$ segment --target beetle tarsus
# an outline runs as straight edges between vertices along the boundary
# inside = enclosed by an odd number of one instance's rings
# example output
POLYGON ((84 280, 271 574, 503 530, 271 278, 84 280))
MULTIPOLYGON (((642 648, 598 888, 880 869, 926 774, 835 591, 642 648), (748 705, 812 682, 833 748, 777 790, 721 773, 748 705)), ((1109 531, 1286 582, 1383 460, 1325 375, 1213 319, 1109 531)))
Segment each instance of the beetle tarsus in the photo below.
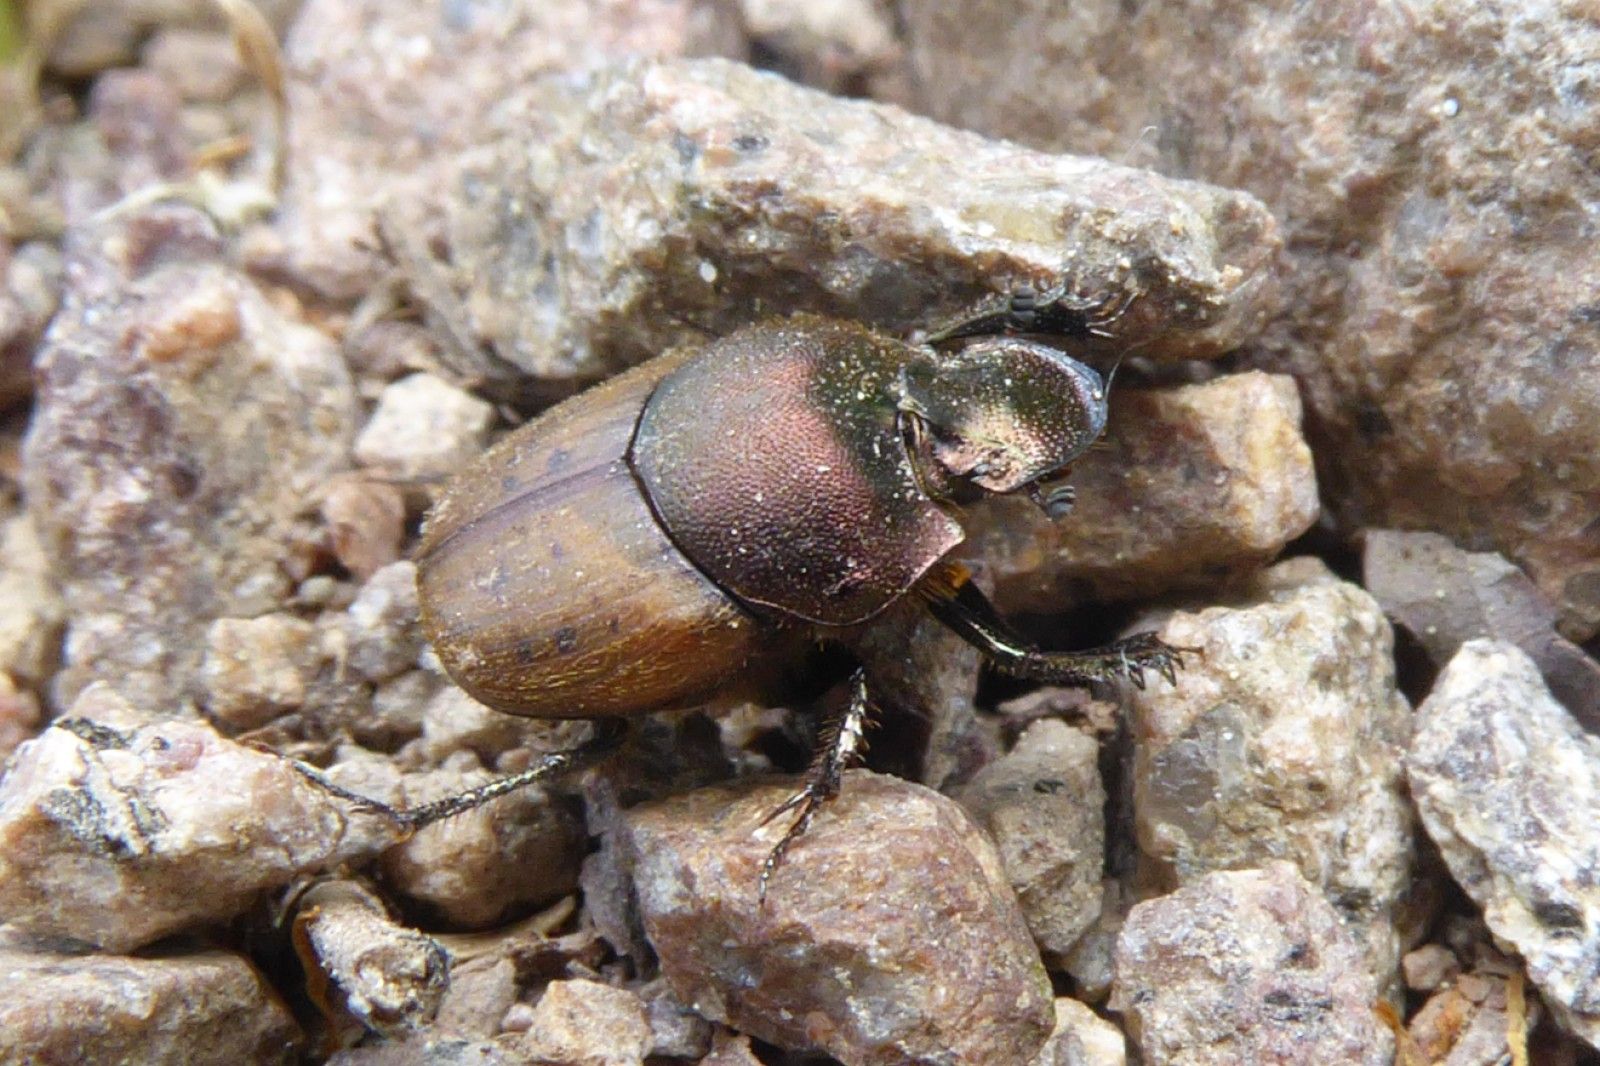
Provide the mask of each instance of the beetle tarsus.
POLYGON ((797 816, 764 861, 758 881, 758 899, 764 906, 770 881, 792 844, 804 834, 818 810, 838 794, 843 771, 865 750, 864 733, 870 722, 871 704, 863 670, 858 669, 851 681, 851 698, 843 711, 831 713, 823 723, 816 750, 803 787, 763 819, 765 825, 789 812, 799 810, 797 816))
POLYGON ((326 792, 355 806, 362 811, 380 815, 391 820, 409 835, 426 826, 479 807, 497 798, 563 774, 595 765, 619 747, 626 732, 626 723, 614 720, 595 720, 593 737, 582 745, 546 754, 525 770, 434 801, 409 807, 396 807, 337 785, 316 769, 297 761, 291 762, 296 770, 326 792))

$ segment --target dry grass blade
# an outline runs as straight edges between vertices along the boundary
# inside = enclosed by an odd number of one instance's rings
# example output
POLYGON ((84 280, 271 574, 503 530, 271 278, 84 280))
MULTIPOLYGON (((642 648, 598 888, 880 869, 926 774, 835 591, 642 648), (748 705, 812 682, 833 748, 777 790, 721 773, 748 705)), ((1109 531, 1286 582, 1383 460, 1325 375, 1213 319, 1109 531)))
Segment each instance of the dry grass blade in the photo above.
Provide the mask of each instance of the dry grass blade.
POLYGON ((1529 1066, 1527 1041, 1528 1035, 1528 1014, 1524 972, 1519 968, 1510 975, 1507 985, 1507 1043, 1511 1058, 1511 1066, 1529 1066))
POLYGON ((268 94, 273 109, 272 188, 275 193, 282 190, 284 173, 287 108, 285 68, 276 36, 271 26, 251 0, 212 0, 227 20, 237 50, 244 65, 260 82, 268 94))
POLYGON ((1418 1045, 1417 1041, 1407 1029, 1394 1007, 1386 1001, 1378 1001, 1373 1008, 1380 1020, 1390 1029, 1394 1037, 1396 1046, 1396 1066, 1431 1066, 1418 1045))

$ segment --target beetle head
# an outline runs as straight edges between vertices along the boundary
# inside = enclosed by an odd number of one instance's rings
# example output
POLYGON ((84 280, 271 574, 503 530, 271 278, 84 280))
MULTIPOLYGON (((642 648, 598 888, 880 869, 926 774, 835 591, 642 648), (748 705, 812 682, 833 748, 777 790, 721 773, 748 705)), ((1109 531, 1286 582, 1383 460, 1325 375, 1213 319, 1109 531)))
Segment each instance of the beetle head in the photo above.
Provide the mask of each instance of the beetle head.
POLYGON ((982 340, 955 351, 930 353, 930 358, 910 363, 902 377, 903 407, 922 418, 931 429, 933 457, 948 474, 993 493, 1011 493, 1059 470, 1085 451, 1104 429, 1107 415, 1107 389, 1097 371, 1047 345, 1013 336, 982 340))

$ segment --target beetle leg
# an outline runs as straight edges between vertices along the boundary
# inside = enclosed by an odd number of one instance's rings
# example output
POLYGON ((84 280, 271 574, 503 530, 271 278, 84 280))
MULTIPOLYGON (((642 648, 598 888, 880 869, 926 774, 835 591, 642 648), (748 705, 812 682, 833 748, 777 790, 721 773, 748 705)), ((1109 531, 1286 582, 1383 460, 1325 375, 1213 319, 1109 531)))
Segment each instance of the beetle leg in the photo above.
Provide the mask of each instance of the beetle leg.
POLYGON ((1106 290, 1094 296, 1082 296, 1064 283, 1041 290, 1028 283, 1019 284, 1009 293, 985 297, 956 315, 928 330, 921 339, 924 344, 937 345, 969 337, 1021 333, 1077 338, 1092 336, 1111 337, 1110 327, 1123 316, 1140 294, 1137 289, 1127 285, 1106 290))
POLYGON ((626 723, 616 720, 599 719, 594 721, 594 733, 590 740, 578 747, 548 753, 527 769, 431 802, 402 808, 356 793, 334 783, 318 770, 293 759, 290 763, 301 775, 331 795, 351 803, 361 810, 387 817, 408 834, 434 823, 481 806, 501 796, 525 788, 554 776, 595 765, 619 746, 626 732, 626 723))
POLYGON ((864 670, 858 669, 852 678, 850 700, 843 710, 829 713, 820 731, 816 750, 803 787, 762 820, 764 825, 790 811, 799 810, 798 814, 783 836, 764 861, 758 882, 758 898, 764 905, 770 880, 791 846, 807 829, 818 810, 838 794, 842 773, 865 748, 863 735, 870 722, 871 705, 864 670))
POLYGON ((1141 690, 1145 687, 1144 672, 1150 669, 1174 685, 1184 652, 1199 654, 1199 649, 1171 646, 1147 631, 1098 648, 1076 651, 1043 651, 1016 634, 972 582, 963 567, 947 566, 918 585, 936 618, 978 649, 998 671, 1018 678, 1079 685, 1125 677, 1141 690))

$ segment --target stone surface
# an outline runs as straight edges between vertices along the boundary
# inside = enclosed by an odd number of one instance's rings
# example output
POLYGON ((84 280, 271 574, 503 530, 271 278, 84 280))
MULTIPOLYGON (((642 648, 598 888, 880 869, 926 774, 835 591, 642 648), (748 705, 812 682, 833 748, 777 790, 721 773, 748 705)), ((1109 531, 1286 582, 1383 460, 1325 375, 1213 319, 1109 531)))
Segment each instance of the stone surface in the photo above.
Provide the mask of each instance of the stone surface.
POLYGON ((27 941, 10 931, 0 931, 0 1048, 0 1060, 9 1063, 182 1063, 186 1066, 231 1066, 299 1063, 304 1038, 284 1004, 245 958, 225 951, 184 946, 152 958, 60 953, 27 941))
MULTIPOLYGON (((54 72, 73 78, 83 78, 109 67, 130 65, 137 56, 140 43, 159 28, 222 28, 223 20, 217 5, 208 0, 88 0, 84 3, 61 5, 53 15, 62 21, 49 40, 47 63, 54 72)), ((300 0, 253 0, 252 4, 280 31, 300 5, 300 0)))
POLYGON ((495 416, 492 405, 431 374, 413 374, 385 387, 375 411, 355 441, 356 460, 396 478, 423 481, 444 479, 484 451, 495 416))
POLYGON ((337 478, 330 486, 321 503, 321 515, 330 535, 332 551, 337 559, 357 580, 365 581, 379 570, 399 559, 405 534, 406 507, 401 491, 388 481, 359 477, 337 478))
POLYGON ((23 514, 0 523, 0 671, 23 686, 42 686, 58 658, 64 607, 49 570, 49 561, 30 516, 23 514))
POLYGON ((379 250, 377 218, 385 203, 434 200, 439 166, 479 136, 483 120, 500 106, 510 91, 543 75, 596 66, 610 58, 634 55, 733 54, 741 48, 728 7, 702 0, 659 0, 643 5, 624 0, 516 0, 496 4, 399 5, 383 0, 306 0, 284 46, 289 69, 289 178, 279 227, 284 265, 301 280, 336 300, 357 298, 383 278, 388 269, 379 250))
MULTIPOLYGON (((1514 1062, 1508 1044, 1508 1034, 1511 1027, 1507 1009, 1510 980, 1504 974, 1476 972, 1462 976, 1449 987, 1432 996, 1409 1021, 1408 1033, 1421 1060, 1433 1066, 1496 1066, 1501 1063, 1514 1062)), ((1526 1007, 1524 1036, 1538 1022, 1539 1010, 1535 998, 1526 1007)))
POLYGON ((275 613, 252 619, 219 619, 207 629, 205 655, 199 672, 205 710, 212 716, 238 732, 258 727, 278 716, 304 706, 324 655, 317 626, 293 616, 275 613))
POLYGON ((179 708, 199 664, 207 626, 218 616, 246 617, 272 610, 292 591, 282 562, 312 488, 346 462, 355 419, 354 391, 338 351, 326 336, 287 316, 247 279, 222 263, 215 228, 190 208, 156 207, 77 234, 71 242, 66 298, 40 353, 40 389, 25 456, 25 480, 33 515, 60 581, 69 619, 63 672, 55 679, 56 699, 65 705, 91 680, 105 677, 136 703, 179 708))
MULTIPOLYGON (((276 757, 236 745, 199 723, 169 720, 123 732, 101 725, 52 728, 19 749, 0 785, 0 918, 29 933, 89 943, 111 951, 128 951, 180 931, 227 922, 268 891, 285 885, 296 875, 336 863, 359 842, 345 834, 345 820, 335 802, 276 757)), ((91 689, 79 703, 89 702, 99 690, 91 689)))
POLYGON ((997 603, 1011 611, 1058 612, 1074 601, 1128 599, 1178 589, 1212 589, 1262 566, 1316 521, 1319 496, 1309 450, 1301 433, 1301 405, 1291 378, 1246 372, 1198 384, 1164 389, 1113 389, 1105 439, 1073 465, 1069 482, 1078 492, 1072 513, 1052 523, 1027 499, 995 499, 974 510, 974 533, 962 555, 981 560, 995 576, 997 603))
POLYGON ((318 882, 297 897, 294 930, 297 945, 303 945, 301 964, 318 968, 320 980, 310 980, 310 987, 321 990, 322 1007, 341 1010, 365 1028, 379 1032, 407 1032, 428 1023, 436 1014, 451 980, 448 957, 443 947, 432 938, 396 923, 383 902, 369 887, 352 880, 330 879, 318 882))
POLYGON ((1485 921, 1498 940, 1513 947, 1524 958, 1529 976, 1558 1021, 1593 1045, 1600 1046, 1600 986, 1593 977, 1600 965, 1600 896, 1591 873, 1600 865, 1600 739, 1587 735, 1551 697, 1531 660, 1513 645, 1475 639, 1464 644, 1417 712, 1417 727, 1406 762, 1412 792, 1423 823, 1454 878, 1483 911, 1485 921))
MULTIPOLYGON (((584 845, 581 822, 566 802, 531 787, 426 827, 387 852, 379 860, 385 883, 392 891, 433 920, 452 928, 483 929, 521 910, 556 899, 576 887, 584 845)), ((349 764, 340 764, 332 776, 362 794, 400 806, 424 803, 470 789, 498 776, 478 768, 476 759, 466 753, 436 770, 400 775, 388 761, 369 760, 370 776, 355 778, 339 773, 349 764)))
POLYGON ((9 239, 0 238, 0 410, 5 410, 28 398, 33 392, 32 357, 34 348, 58 305, 62 270, 60 251, 52 244, 35 240, 15 247, 9 239))
POLYGON ((1127 1060, 1125 1036, 1117 1027, 1101 1018, 1083 1004, 1069 998, 1056 998, 1056 1026, 1033 1066, 1124 1066, 1127 1060))
POLYGON ((1300 558, 1274 566, 1241 591, 1235 605, 1173 615, 1158 631, 1173 646, 1197 648, 1175 687, 1160 682, 1132 695, 1135 821, 1146 877, 1158 884, 1181 886, 1216 870, 1256 867, 1272 859, 1289 859, 1334 905, 1366 952, 1368 968, 1384 988, 1393 982, 1401 948, 1396 922, 1412 881, 1412 816, 1405 796, 1402 761, 1411 723, 1408 705, 1395 687, 1391 629, 1373 599, 1358 587, 1338 581, 1318 559, 1300 558))
POLYGON ((986 0, 977 3, 907 5, 902 12, 909 69, 904 83, 916 108, 945 121, 1039 147, 1088 152, 1257 193, 1285 224, 1288 300, 1252 356, 1262 366, 1294 373, 1306 390, 1325 497, 1343 525, 1433 529, 1472 549, 1496 548, 1525 568, 1560 609, 1566 634, 1582 641, 1600 624, 1600 385, 1600 318, 1592 217, 1600 180, 1589 160, 1600 123, 1594 99, 1600 28, 1583 2, 1547 0, 1511 5, 1443 0, 1397 5, 1344 2, 1297 5, 1224 0, 1182 5, 986 0))
POLYGON ((1438 533, 1368 530, 1363 535, 1363 582, 1390 616, 1422 645, 1435 667, 1442 669, 1466 640, 1483 638, 1507 641, 1519 647, 1536 662, 1556 698, 1591 732, 1600 733, 1600 664, 1557 632, 1555 608, 1522 571, 1494 552, 1464 552, 1438 533))
POLYGON ((854 770, 845 776, 841 794, 816 820, 773 877, 764 907, 756 898, 759 869, 788 821, 762 822, 794 789, 792 781, 743 782, 700 790, 628 811, 625 832, 644 929, 676 994, 701 1014, 786 1048, 823 1050, 849 1066, 925 1061, 1027 1066, 1050 1031, 1050 988, 993 846, 952 801, 903 781, 854 770))
POLYGON ((535 1007, 531 1028, 518 1039, 518 1048, 534 1062, 560 1063, 564 1066, 641 1066, 653 1043, 643 1004, 635 993, 586 980, 552 981, 535 1007))
POLYGON ((1402 960, 1402 973, 1407 990, 1431 992, 1453 979, 1460 973, 1460 962, 1450 949, 1440 944, 1427 944, 1406 953, 1402 960))
POLYGON ((1172 357, 1217 355, 1248 337, 1275 302, 1276 226, 1255 201, 1214 187, 1163 180, 1092 159, 1033 153, 915 118, 897 109, 829 97, 733 63, 707 60, 624 65, 595 78, 531 84, 494 115, 495 132, 458 161, 444 219, 423 213, 403 226, 395 251, 411 286, 464 350, 487 345, 500 366, 554 380, 585 379, 768 314, 804 310, 847 315, 898 331, 1017 283, 1054 284, 1065 275, 1084 295, 1135 296, 1102 349, 1172 357), (441 260, 419 241, 436 229, 441 260))
POLYGON ((1213 873, 1174 893, 1133 907, 1119 938, 1113 1008, 1122 1012, 1131 1037, 1147 1066, 1260 1063, 1388 1066, 1393 1056, 1393 1041, 1374 1011, 1379 989, 1363 964, 1362 954, 1327 900, 1288 863, 1276 862, 1259 869, 1213 873))
POLYGON ((893 70, 901 51, 897 37, 895 12, 886 0, 831 0, 822 4, 811 0, 740 0, 738 5, 744 29, 761 58, 761 66, 808 85, 842 95, 860 95, 859 89, 893 70))
POLYGON ((1011 751, 982 770, 955 796, 993 839, 1034 940, 1048 959, 1065 955, 1099 916, 1102 898, 1102 876, 1105 863, 1105 795, 1098 768, 1099 744, 1091 737, 1059 721, 1045 720, 1031 725, 1011 751))

